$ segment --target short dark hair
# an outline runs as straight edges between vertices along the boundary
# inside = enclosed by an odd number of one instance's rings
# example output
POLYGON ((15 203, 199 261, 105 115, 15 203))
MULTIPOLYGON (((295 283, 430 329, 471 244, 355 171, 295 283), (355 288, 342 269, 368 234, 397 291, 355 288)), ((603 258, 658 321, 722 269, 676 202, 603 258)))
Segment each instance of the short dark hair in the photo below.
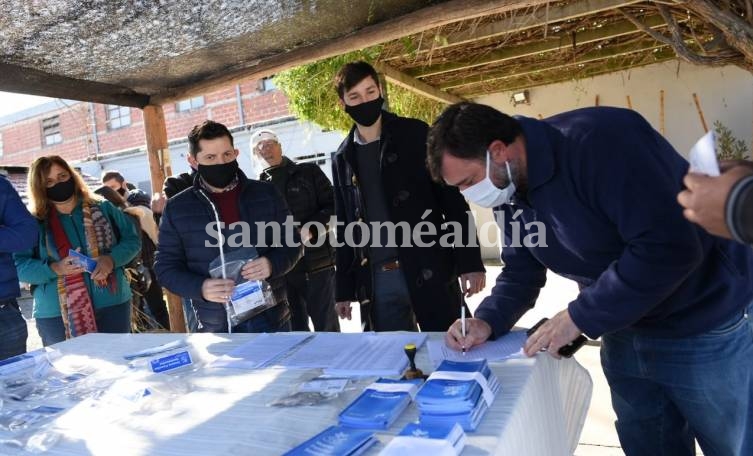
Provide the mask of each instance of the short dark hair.
POLYGON ((200 152, 199 141, 203 139, 216 139, 224 136, 228 137, 232 146, 234 147, 233 138, 228 128, 222 124, 211 120, 207 120, 202 123, 193 127, 188 136, 189 146, 189 152, 193 158, 200 152))
POLYGON ((105 199, 109 201, 117 207, 123 209, 127 207, 126 203, 126 199, 123 197, 116 191, 107 186, 103 185, 96 189, 94 193, 104 197, 105 199))
POLYGON ((340 99, 344 99, 345 92, 357 85, 367 77, 372 77, 378 87, 380 84, 377 72, 369 63, 362 61, 357 61, 348 63, 339 69, 333 80, 335 89, 340 99))
POLYGON ((522 129, 519 122, 513 118, 489 106, 470 102, 462 102, 448 106, 430 127, 427 140, 427 166, 433 179, 438 182, 443 182, 441 171, 442 157, 444 153, 463 159, 473 159, 484 160, 487 148, 494 140, 500 140, 507 145, 515 141, 518 136, 522 134, 522 129))
POLYGON ((109 171, 105 171, 102 175, 101 182, 104 183, 110 180, 115 179, 118 183, 122 184, 125 180, 123 176, 120 172, 113 170, 107 170, 109 171))

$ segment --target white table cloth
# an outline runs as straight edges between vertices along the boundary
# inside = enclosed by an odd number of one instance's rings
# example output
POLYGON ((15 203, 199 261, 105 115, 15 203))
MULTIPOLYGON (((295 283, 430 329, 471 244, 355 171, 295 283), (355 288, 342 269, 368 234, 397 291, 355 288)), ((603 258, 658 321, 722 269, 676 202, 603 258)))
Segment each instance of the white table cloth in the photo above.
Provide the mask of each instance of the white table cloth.
MULTIPOLYGON (((272 368, 251 371, 213 368, 206 366, 180 378, 190 386, 190 392, 175 398, 166 409, 126 416, 114 422, 104 422, 66 429, 66 438, 57 443, 47 455, 203 456, 210 455, 276 455, 281 454, 327 427, 337 423, 337 414, 374 378, 358 380, 357 385, 326 404, 307 407, 271 408, 270 403, 288 394, 301 382, 316 376, 318 372, 272 368)), ((476 432, 469 434, 463 455, 500 454, 518 456, 571 456, 577 445, 591 398, 592 383, 587 371, 573 359, 558 361, 542 353, 533 359, 515 359, 490 364, 502 384, 502 389, 476 432)), ((65 356, 82 355, 125 366, 124 354, 185 337, 205 363, 254 338, 254 334, 142 334, 134 335, 90 334, 54 346, 65 356)), ((388 431, 376 433, 381 442, 366 454, 377 454, 389 439, 419 414, 413 404, 388 431)), ((417 366, 426 373, 431 371, 427 350, 424 346, 417 354, 417 366)), ((24 454, 6 447, 0 447, 0 454, 24 454)), ((430 338, 441 338, 444 334, 432 333, 430 338)))

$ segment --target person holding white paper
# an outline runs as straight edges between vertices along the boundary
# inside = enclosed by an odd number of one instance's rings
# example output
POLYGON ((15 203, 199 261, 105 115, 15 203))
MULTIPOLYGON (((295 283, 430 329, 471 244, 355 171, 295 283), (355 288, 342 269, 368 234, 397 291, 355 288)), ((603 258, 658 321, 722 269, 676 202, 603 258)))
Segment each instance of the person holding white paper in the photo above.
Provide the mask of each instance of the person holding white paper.
POLYGON ((721 166, 722 174, 716 177, 707 176, 699 173, 689 173, 684 177, 685 190, 678 194, 678 201, 683 206, 685 217, 692 222, 696 223, 712 234, 747 244, 753 244, 753 162, 744 160, 723 162, 721 166))
POLYGON ((601 359, 617 418, 616 427, 623 449, 628 456, 662 455, 695 456, 694 437, 706 455, 753 455, 753 254, 753 249, 709 234, 687 221, 675 199, 689 164, 638 112, 610 107, 585 108, 566 112, 541 120, 504 114, 488 106, 466 102, 449 106, 431 127, 428 140, 428 164, 434 178, 459 188, 465 196, 494 209, 504 237, 502 256, 504 267, 491 292, 468 321, 464 339, 459 320, 449 328, 445 340, 452 348, 469 347, 506 333, 536 301, 549 269, 578 283, 580 294, 564 309, 539 327, 528 339, 524 350, 529 357, 544 349, 551 355, 583 333, 592 338, 602 337, 601 359))

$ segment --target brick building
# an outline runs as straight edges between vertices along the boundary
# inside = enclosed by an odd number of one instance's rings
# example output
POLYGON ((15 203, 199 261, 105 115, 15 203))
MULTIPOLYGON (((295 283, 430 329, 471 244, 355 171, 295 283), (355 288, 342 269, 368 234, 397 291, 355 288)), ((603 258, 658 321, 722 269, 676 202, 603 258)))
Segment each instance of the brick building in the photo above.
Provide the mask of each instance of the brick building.
MULTIPOLYGON (((128 181, 149 192, 150 186, 142 112, 140 109, 65 100, 55 101, 0 118, 0 167, 15 166, 28 166, 35 158, 45 155, 60 155, 86 173, 97 176, 105 169, 119 169, 128 181)), ((329 176, 328 156, 334 150, 342 137, 339 133, 324 132, 312 124, 298 121, 290 115, 286 96, 274 87, 270 78, 228 86, 206 94, 163 106, 169 142, 173 174, 189 170, 185 158, 187 151, 186 135, 193 125, 209 118, 227 125, 233 133, 237 147, 241 152, 240 163, 242 168, 253 177, 258 171, 259 166, 251 160, 248 148, 248 137, 251 131, 263 126, 279 130, 284 152, 292 158, 301 157, 319 162, 329 176)))

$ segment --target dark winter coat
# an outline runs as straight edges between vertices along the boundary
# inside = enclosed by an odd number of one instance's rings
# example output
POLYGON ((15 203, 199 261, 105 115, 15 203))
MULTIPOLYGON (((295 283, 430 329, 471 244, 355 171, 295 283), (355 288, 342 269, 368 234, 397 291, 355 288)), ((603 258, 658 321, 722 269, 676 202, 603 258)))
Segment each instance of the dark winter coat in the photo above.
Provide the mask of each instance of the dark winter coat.
MULTIPOLYGON (((179 296, 190 298, 196 306, 206 302, 202 294, 202 283, 209 277, 209 265, 219 254, 219 247, 207 247, 206 243, 216 246, 218 240, 207 233, 207 225, 215 222, 215 215, 206 193, 196 178, 192 187, 168 200, 160 226, 159 239, 154 268, 161 285, 179 296)), ((239 170, 240 194, 239 198, 241 221, 248 223, 250 230, 250 240, 255 243, 257 239, 257 222, 276 222, 282 225, 289 213, 286 205, 274 187, 270 184, 249 179, 239 170)), ((301 245, 275 247, 271 229, 267 229, 265 238, 267 247, 256 246, 260 256, 266 257, 272 264, 272 275, 268 279, 278 303, 287 306, 285 287, 283 276, 293 267, 300 257, 301 245)), ((232 235, 230 231, 223 230, 223 235, 228 241, 232 235)), ((296 231, 292 242, 301 243, 296 231)), ((281 318, 288 318, 288 312, 280 312, 281 318)), ((225 245, 225 253, 233 250, 225 245)))
MULTIPOLYGON (((398 258, 409 289, 414 312, 421 329, 425 331, 444 331, 459 317, 462 300, 459 290, 457 276, 463 273, 484 271, 479 247, 442 247, 439 242, 444 232, 441 226, 444 222, 458 222, 462 228, 463 245, 468 245, 469 233, 475 229, 468 216, 469 207, 457 188, 437 184, 431 179, 425 164, 428 127, 424 122, 415 119, 405 118, 383 111, 380 144, 380 172, 390 218, 393 223, 407 222, 412 230, 420 222, 429 222, 438 228, 435 236, 423 236, 422 241, 427 244, 435 243, 430 247, 418 247, 411 241, 412 247, 401 247, 403 230, 397 230, 398 258), (423 218, 427 210, 432 211, 423 218)), ((337 217, 346 224, 338 228, 338 241, 342 242, 347 224, 364 219, 366 211, 360 189, 354 142, 354 126, 333 157, 333 177, 337 217)), ((367 248, 349 247, 347 245, 336 249, 337 268, 336 301, 356 300, 365 303, 373 300, 372 279, 372 266, 369 262, 367 248)))
MULTIPOLYGON (((317 222, 327 227, 331 217, 334 213, 334 200, 331 182, 317 165, 312 163, 305 163, 297 164, 284 156, 280 166, 273 169, 268 169, 261 173, 260 180, 273 183, 286 201, 295 221, 300 223, 300 228, 309 222, 317 222)), ((304 255, 292 272, 304 272, 313 273, 333 266, 335 252, 330 243, 325 241, 320 247, 304 247, 304 255)), ((320 233, 312 231, 312 243, 316 243, 318 236, 327 236, 326 231, 320 233)))

